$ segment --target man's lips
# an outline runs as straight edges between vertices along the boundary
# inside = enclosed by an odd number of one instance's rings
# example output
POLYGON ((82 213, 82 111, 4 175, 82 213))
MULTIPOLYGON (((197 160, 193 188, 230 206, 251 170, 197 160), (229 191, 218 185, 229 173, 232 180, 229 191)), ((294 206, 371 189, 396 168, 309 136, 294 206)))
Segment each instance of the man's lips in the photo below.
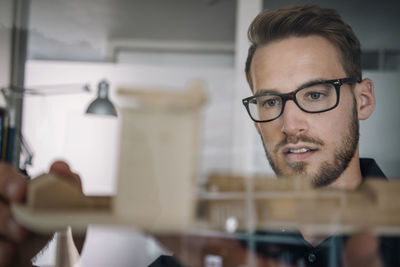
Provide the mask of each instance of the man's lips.
POLYGON ((283 148, 283 153, 285 154, 302 153, 313 151, 315 151, 318 149, 312 146, 306 145, 297 145, 295 146, 287 146, 283 148))
POLYGON ((288 145, 287 147, 286 145, 282 151, 286 160, 291 161, 297 161, 304 160, 313 155, 317 150, 318 152, 318 148, 313 146, 307 145, 288 145))

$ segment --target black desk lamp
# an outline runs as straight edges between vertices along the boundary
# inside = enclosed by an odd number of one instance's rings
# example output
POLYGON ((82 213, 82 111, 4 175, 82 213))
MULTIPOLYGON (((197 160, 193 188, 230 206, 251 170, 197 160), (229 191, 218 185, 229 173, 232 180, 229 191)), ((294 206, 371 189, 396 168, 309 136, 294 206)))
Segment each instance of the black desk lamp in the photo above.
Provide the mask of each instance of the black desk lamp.
POLYGON ((96 99, 91 103, 87 109, 86 114, 95 114, 113 116, 117 117, 117 113, 116 109, 113 104, 109 99, 108 97, 109 85, 107 81, 103 80, 98 84, 98 95, 96 99))

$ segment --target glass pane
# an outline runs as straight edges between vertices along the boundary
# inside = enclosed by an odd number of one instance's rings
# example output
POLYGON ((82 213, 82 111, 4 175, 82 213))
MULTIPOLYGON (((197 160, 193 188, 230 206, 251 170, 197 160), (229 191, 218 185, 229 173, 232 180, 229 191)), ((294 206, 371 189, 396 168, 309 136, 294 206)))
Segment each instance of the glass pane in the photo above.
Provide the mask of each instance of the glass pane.
POLYGON ((252 117, 258 120, 268 120, 272 119, 276 117, 280 114, 282 107, 282 101, 281 97, 274 95, 267 95, 265 96, 259 96, 253 101, 249 103, 249 108, 250 112, 252 115, 252 117))
POLYGON ((337 98, 335 87, 331 84, 320 84, 312 86, 303 89, 297 92, 296 97, 299 105, 303 108, 308 111, 319 111, 331 108, 335 105, 337 98))

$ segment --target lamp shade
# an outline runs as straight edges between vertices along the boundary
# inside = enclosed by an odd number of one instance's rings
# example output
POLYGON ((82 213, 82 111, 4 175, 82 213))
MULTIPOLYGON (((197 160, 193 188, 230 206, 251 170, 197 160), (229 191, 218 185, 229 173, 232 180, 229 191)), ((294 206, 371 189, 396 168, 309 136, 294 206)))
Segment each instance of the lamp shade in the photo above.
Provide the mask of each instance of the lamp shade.
POLYGON ((108 97, 109 85, 107 81, 103 80, 98 84, 98 93, 97 97, 89 106, 86 111, 86 115, 87 114, 108 115, 117 117, 117 113, 116 109, 113 104, 109 99, 108 97))

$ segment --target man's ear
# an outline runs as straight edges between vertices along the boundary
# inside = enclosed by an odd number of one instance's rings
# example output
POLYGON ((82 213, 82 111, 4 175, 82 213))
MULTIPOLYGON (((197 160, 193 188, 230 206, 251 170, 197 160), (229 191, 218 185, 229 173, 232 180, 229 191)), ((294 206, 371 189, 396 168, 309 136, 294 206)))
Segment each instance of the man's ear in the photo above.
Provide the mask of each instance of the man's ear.
POLYGON ((356 84, 355 87, 355 95, 357 103, 358 117, 359 120, 364 120, 368 118, 373 112, 375 107, 375 101, 374 86, 372 81, 368 78, 366 78, 361 81, 361 82, 356 84))

